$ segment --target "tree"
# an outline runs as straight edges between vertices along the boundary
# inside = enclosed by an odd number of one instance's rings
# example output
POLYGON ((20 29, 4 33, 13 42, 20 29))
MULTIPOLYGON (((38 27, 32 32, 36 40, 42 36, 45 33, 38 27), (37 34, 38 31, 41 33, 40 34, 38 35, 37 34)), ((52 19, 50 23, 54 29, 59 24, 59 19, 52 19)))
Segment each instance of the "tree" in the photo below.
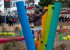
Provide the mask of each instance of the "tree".
POLYGON ((69 8, 70 6, 70 1, 68 4, 69 8))
POLYGON ((68 5, 70 8, 70 0, 68 1, 68 5))
POLYGON ((43 7, 45 6, 49 6, 47 5, 52 4, 52 0, 40 0, 40 2, 38 4, 43 7))
POLYGON ((48 4, 53 4, 55 2, 61 2, 63 5, 64 6, 70 7, 70 0, 40 0, 40 2, 38 4, 43 7, 46 6, 50 5, 48 4), (67 6, 67 4, 68 4, 68 5, 67 6))

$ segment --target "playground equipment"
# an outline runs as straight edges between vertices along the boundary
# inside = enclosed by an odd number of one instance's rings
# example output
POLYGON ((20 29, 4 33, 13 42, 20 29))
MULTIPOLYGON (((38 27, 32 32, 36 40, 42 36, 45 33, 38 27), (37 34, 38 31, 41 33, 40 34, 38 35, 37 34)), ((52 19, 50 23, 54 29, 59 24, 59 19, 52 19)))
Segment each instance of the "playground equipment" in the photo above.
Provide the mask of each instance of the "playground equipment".
MULTIPOLYGON (((44 30, 45 26, 46 22, 45 24, 47 16, 47 10, 44 15, 42 17, 42 26, 43 30, 41 31, 42 37, 43 39, 44 30)), ((39 35, 39 38, 37 48, 39 50, 41 49, 41 41, 39 40, 41 40, 39 35)), ((46 9, 48 9, 48 7, 44 7, 44 11, 46 9)))
POLYGON ((9 41, 16 40, 17 41, 24 40, 24 37, 17 37, 13 38, 4 38, 0 39, 0 43, 11 42, 9 41))
POLYGON ((13 32, 0 32, 0 36, 4 36, 8 35, 12 36, 16 34, 13 32))
POLYGON ((23 1, 20 1, 16 3, 19 16, 22 28, 22 30, 24 34, 25 42, 26 42, 27 50, 36 50, 33 38, 32 34, 28 20, 25 8, 24 3, 23 1))
POLYGON ((47 43, 47 47, 46 50, 53 50, 54 43, 56 32, 58 23, 60 11, 61 9, 61 5, 63 4, 59 3, 55 3, 54 6, 54 8, 52 18, 50 28, 48 39, 47 43))
MULTIPOLYGON (((49 11, 46 11, 44 15, 42 17, 42 26, 43 30, 41 31, 42 35, 42 39, 43 37, 45 25, 46 23, 45 24, 47 17, 47 12, 49 11)), ((44 11, 46 9, 48 9, 48 7, 44 7, 44 11)))
POLYGON ((63 37, 63 34, 60 34, 60 41, 63 41, 63 39, 66 40, 70 40, 70 35, 68 35, 65 37, 63 37))
POLYGON ((60 41, 63 41, 63 34, 60 34, 60 41))
POLYGON ((66 32, 66 28, 63 28, 63 32, 66 32))
MULTIPOLYGON (((45 50, 53 50, 53 44, 54 44, 55 35, 56 35, 57 24, 58 24, 59 14, 60 14, 60 9, 61 9, 61 3, 56 3, 54 4, 54 9, 52 9, 53 5, 52 6, 51 5, 48 8, 47 22, 48 24, 47 24, 48 29, 47 30, 49 31, 47 32, 48 34, 44 35, 46 40, 48 40, 48 41, 45 41, 47 44, 45 46, 47 47, 45 50), (48 35, 50 35, 48 36, 48 35), (50 8, 51 7, 51 8, 50 8), (52 12, 52 13, 51 12, 52 12)), ((26 11, 24 6, 24 2, 20 1, 16 3, 17 4, 17 10, 18 10, 19 17, 21 22, 22 29, 24 34, 25 41, 27 46, 27 50, 36 50, 31 31, 27 17, 26 11)), ((41 46, 43 45, 43 42, 41 46)), ((43 41, 44 42, 44 40, 43 41)), ((44 39, 44 38, 43 38, 44 39)), ((44 48, 43 49, 44 49, 44 48)))
POLYGON ((20 36, 24 35, 23 34, 22 29, 19 33, 20 36))
MULTIPOLYGON (((60 12, 61 7, 61 3, 56 3, 53 5, 49 5, 48 8, 47 18, 44 32, 43 38, 43 42, 41 46, 41 50, 53 50, 53 47, 56 33, 57 26, 60 12), (52 8, 54 5, 54 9, 52 8), (47 30, 46 31, 46 29, 47 29, 47 30), (47 32, 47 33, 46 34, 46 32, 47 32)), ((13 38, 8 39, 10 38, 0 39, 0 42, 4 43, 2 42, 7 42, 15 39, 16 40, 24 40, 25 37, 26 47, 27 45, 27 50, 36 50, 35 44, 37 47, 38 42, 37 44, 37 42, 35 43, 34 42, 32 34, 28 20, 25 8, 24 3, 23 1, 20 1, 16 3, 19 16, 22 28, 23 34, 24 34, 24 38, 20 37, 22 38, 17 38, 11 39, 13 38)), ((68 36, 68 38, 69 38, 69 37, 68 36)))
POLYGON ((67 37, 63 37, 64 40, 70 40, 70 35, 65 36, 67 37))
POLYGON ((54 7, 54 5, 50 5, 48 6, 48 10, 47 17, 45 27, 43 38, 43 41, 41 46, 41 50, 46 50, 46 46, 44 45, 47 45, 48 36, 50 28, 51 21, 52 17, 53 9, 52 7, 54 7))
MULTIPOLYGON (((11 42, 12 40, 24 42, 25 38, 24 40, 24 37, 16 37, 14 38, 1 38, 0 40, 0 44, 7 42, 11 42)), ((35 42, 35 46, 39 45, 38 44, 38 42, 35 42)))

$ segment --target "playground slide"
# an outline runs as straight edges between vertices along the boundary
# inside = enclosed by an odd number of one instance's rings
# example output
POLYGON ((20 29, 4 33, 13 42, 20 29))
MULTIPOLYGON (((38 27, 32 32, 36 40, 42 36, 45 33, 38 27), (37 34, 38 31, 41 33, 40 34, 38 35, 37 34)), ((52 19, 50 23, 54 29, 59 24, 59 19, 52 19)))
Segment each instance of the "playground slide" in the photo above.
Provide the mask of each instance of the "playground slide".
MULTIPOLYGON (((42 37, 43 38, 44 31, 46 19, 47 17, 47 10, 44 15, 42 17, 42 26, 43 30, 41 31, 42 37)), ((41 49, 41 45, 40 36, 39 37, 39 41, 38 42, 37 49, 40 50, 41 49)), ((46 9, 48 9, 48 7, 44 7, 44 11, 46 9)))
POLYGON ((41 50, 46 50, 46 48, 48 37, 49 32, 50 28, 51 20, 52 19, 53 7, 55 5, 49 5, 48 7, 48 11, 47 16, 46 23, 44 31, 43 40, 41 47, 41 50))
POLYGON ((55 2, 54 7, 52 18, 50 28, 48 39, 47 46, 46 50, 53 50, 54 43, 56 32, 58 23, 60 11, 61 9, 61 3, 56 3, 55 2))

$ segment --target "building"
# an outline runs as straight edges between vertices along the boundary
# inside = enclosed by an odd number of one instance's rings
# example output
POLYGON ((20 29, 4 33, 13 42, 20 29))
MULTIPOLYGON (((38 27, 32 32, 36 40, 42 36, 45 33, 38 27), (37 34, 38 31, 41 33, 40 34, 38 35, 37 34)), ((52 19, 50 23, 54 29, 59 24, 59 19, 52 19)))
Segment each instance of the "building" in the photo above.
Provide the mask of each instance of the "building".
POLYGON ((62 3, 62 7, 61 10, 70 10, 70 6, 69 8, 70 4, 70 0, 53 0, 53 4, 55 2, 61 2, 62 3))
POLYGON ((4 0, 0 0, 0 8, 1 14, 4 14, 4 0))

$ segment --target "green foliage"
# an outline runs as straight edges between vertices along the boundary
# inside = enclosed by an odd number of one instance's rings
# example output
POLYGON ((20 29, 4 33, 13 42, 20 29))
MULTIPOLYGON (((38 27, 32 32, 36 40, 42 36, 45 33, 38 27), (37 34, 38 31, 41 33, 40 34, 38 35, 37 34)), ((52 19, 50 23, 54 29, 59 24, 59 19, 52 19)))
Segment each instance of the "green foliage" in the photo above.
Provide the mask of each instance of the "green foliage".
POLYGON ((68 4, 69 8, 70 6, 70 1, 68 4))
POLYGON ((64 4, 65 3, 69 3, 68 5, 64 5, 70 7, 70 1, 70 0, 56 0, 58 1, 54 0, 40 0, 40 2, 38 4, 43 7, 46 6, 50 5, 48 4, 53 4, 55 2, 60 2, 64 4))
POLYGON ((43 7, 45 6, 49 6, 47 5, 52 4, 52 0, 40 0, 40 2, 38 4, 43 7))

